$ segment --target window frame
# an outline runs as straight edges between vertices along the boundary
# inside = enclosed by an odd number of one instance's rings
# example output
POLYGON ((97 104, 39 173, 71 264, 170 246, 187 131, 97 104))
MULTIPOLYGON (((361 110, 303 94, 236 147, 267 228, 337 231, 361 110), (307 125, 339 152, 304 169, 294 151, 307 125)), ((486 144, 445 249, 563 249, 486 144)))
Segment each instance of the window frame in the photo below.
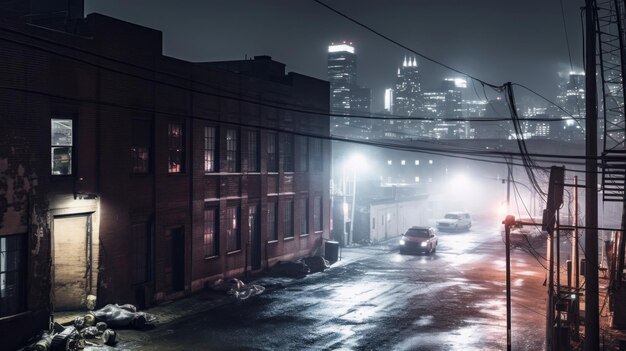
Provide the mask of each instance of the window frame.
POLYGON ((219 257, 220 253, 219 249, 220 245, 219 238, 220 238, 219 231, 220 226, 219 223, 219 206, 205 206, 203 214, 203 253, 205 258, 219 257), (208 214, 212 214, 212 218, 210 221, 208 214), (212 222, 212 226, 208 225, 212 222))
POLYGON ((0 280, 4 276, 4 281, 10 281, 5 286, 5 292, 0 285, 0 294, 6 295, 0 301, 0 318, 15 315, 27 311, 27 299, 28 263, 28 235, 25 233, 5 235, 0 236, 0 280), (7 241, 10 239, 16 239, 15 250, 9 251, 7 241), (15 274, 17 283, 12 285, 10 280, 5 277, 10 274, 15 274), (14 266, 15 269, 9 269, 9 261, 16 261, 20 262, 14 266), (13 260, 8 256, 11 252, 15 253, 13 260), (10 288, 14 286, 16 290, 9 296, 11 292, 10 288), (1 257, 5 257, 4 265, 1 257))
POLYGON ((204 127, 204 173, 214 173, 219 172, 219 145, 218 141, 219 131, 219 127, 210 125, 204 127))
MULTIPOLYGON (((70 118, 50 117, 50 138, 51 154, 50 152, 51 161, 50 165, 51 165, 50 175, 57 177, 69 176, 73 176, 75 172, 74 170, 75 166, 74 158, 75 158, 75 122, 74 118, 70 118), (69 121, 71 131, 69 137, 70 140, 69 143, 63 143, 55 142, 53 135, 54 131, 53 127, 56 120, 60 123, 69 121), (63 149, 64 148, 69 149, 69 165, 67 173, 54 173, 55 165, 55 150, 63 149)), ((62 153, 58 153, 56 154, 62 155, 62 153)))
POLYGON ((239 134, 239 130, 236 128, 226 128, 224 136, 225 154, 225 167, 224 171, 230 173, 235 173, 239 172, 240 168, 239 161, 240 160, 239 153, 240 149, 239 144, 240 139, 239 134))
POLYGON ((266 135, 267 143, 266 147, 267 155, 267 173, 277 173, 279 169, 278 162, 278 135, 275 133, 267 133, 266 135))
POLYGON ((186 154, 185 143, 186 139, 185 128, 185 123, 182 121, 169 121, 168 124, 167 134, 168 146, 168 161, 167 174, 181 174, 185 173, 186 167, 185 152, 186 154), (179 137, 175 138, 172 134, 175 126, 180 127, 179 137), (178 166, 172 166, 174 161, 178 161, 178 166), (178 147, 178 149, 173 149, 173 147, 178 147))
POLYGON ((298 156, 295 162, 295 172, 308 172, 309 168, 309 159, 308 138, 305 136, 296 136, 296 151, 298 156))
POLYGON ((247 130, 247 144, 248 166, 248 172, 256 173, 260 172, 260 157, 259 148, 259 132, 255 130, 247 130))
POLYGON ((293 199, 288 199, 290 200, 283 201, 283 239, 286 240, 292 239, 295 237, 294 228, 294 203, 293 199))
POLYGON ((153 121, 149 119, 135 118, 131 122, 131 141, 130 150, 131 174, 150 174, 152 171, 152 163, 153 137, 152 133, 153 129, 153 121), (141 141, 138 132, 142 129, 141 127, 147 127, 147 141, 141 141), (145 158, 140 157, 140 149, 145 149, 145 158), (141 162, 146 167, 144 168, 139 167, 141 162), (146 124, 141 126, 139 124, 139 123, 146 124))
POLYGON ((294 135, 290 133, 283 133, 281 138, 283 162, 283 171, 290 173, 294 172, 294 135))
POLYGON ((267 206, 267 242, 274 242, 278 241, 278 226, 277 222, 278 202, 276 201, 268 201, 267 206))
POLYGON ((322 232, 324 228, 323 227, 323 204, 322 197, 320 196, 315 196, 314 198, 313 213, 313 218, 314 232, 322 232))
POLYGON ((226 240, 226 252, 231 253, 240 251, 242 246, 241 243, 241 207, 238 205, 231 205, 226 208, 225 212, 225 216, 226 224, 225 222, 226 240))
POLYGON ((299 205, 300 221, 300 234, 301 236, 310 234, 309 233, 309 203, 308 198, 302 198, 298 200, 299 205))

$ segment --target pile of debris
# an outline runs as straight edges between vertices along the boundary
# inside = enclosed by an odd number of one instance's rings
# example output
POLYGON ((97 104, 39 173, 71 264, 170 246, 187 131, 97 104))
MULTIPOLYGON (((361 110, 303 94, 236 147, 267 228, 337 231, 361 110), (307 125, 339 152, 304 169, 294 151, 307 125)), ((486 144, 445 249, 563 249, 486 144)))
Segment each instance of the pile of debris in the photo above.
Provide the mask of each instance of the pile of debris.
POLYGON ((232 296, 232 298, 238 301, 243 301, 255 296, 262 294, 265 290, 265 287, 255 284, 245 284, 240 279, 233 278, 226 282, 221 279, 219 279, 215 282, 211 284, 210 288, 215 291, 222 292, 232 296))
POLYGON ((75 318, 73 324, 68 326, 64 326, 54 322, 49 331, 42 332, 38 337, 36 342, 23 349, 26 351, 51 351, 80 350, 88 346, 100 346, 104 345, 115 346, 117 342, 117 334, 112 328, 125 328, 142 329, 147 325, 157 323, 157 316, 142 312, 137 312, 136 306, 129 304, 122 305, 110 304, 96 311, 91 311, 83 316, 75 318))
POLYGON ((302 278, 308 274, 312 273, 321 272, 330 267, 329 261, 320 256, 313 256, 301 259, 295 262, 280 261, 270 269, 270 274, 273 276, 280 276, 294 278, 302 278))

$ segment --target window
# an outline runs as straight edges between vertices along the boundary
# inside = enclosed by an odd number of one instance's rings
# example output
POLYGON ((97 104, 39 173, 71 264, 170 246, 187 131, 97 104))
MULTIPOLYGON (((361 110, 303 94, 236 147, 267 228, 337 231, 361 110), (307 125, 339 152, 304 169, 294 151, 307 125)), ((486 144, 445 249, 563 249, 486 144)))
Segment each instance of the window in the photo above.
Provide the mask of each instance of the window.
POLYGON ((415 181, 417 184, 420 180, 420 177, 418 176, 415 177, 415 181))
POLYGON ((283 220, 284 238, 291 238, 294 236, 293 213, 293 201, 291 200, 284 203, 284 210, 283 208, 284 213, 283 220))
POLYGON ((277 146, 277 138, 276 134, 268 134, 267 147, 267 172, 278 172, 277 146))
POLYGON ((182 123, 174 122, 170 122, 168 126, 168 173, 180 173, 184 172, 184 148, 183 127, 182 123))
POLYGON ((204 211, 204 230, 203 241, 204 253, 205 257, 211 257, 219 255, 219 241, 217 215, 217 208, 206 208, 204 211))
POLYGON ((311 162, 311 171, 323 171, 323 161, 322 146, 321 139, 313 138, 309 138, 310 145, 309 149, 309 153, 311 162))
POLYGON ((150 169, 151 136, 152 132, 151 123, 149 120, 133 120, 131 127, 131 146, 130 150, 131 158, 131 173, 148 173, 150 169))
POLYGON ((305 199, 299 199, 300 221, 300 234, 303 235, 308 233, 308 215, 309 213, 308 198, 303 198, 305 199))
POLYGON ((431 160, 433 159, 429 160, 429 164, 432 165, 433 164, 433 160, 431 160))
POLYGON ((321 197, 318 196, 314 198, 314 213, 313 211, 314 229, 316 231, 322 231, 323 229, 323 220, 322 216, 323 210, 323 203, 322 205, 321 197))
POLYGON ((267 220, 268 224, 268 241, 274 241, 278 240, 277 225, 276 221, 277 217, 277 203, 275 202, 268 202, 268 216, 267 220))
POLYGON ((376 229, 375 221, 375 217, 372 217, 372 229, 376 229))
POLYGON ((286 172, 294 172, 294 143, 292 134, 284 134, 282 139, 283 145, 283 170, 286 172))
POLYGON ((300 172, 304 172, 308 171, 308 164, 309 160, 308 155, 308 141, 306 137, 302 136, 296 136, 296 144, 298 156, 296 162, 296 171, 300 172))
POLYGON ((0 317, 12 315, 22 312, 26 310, 26 285, 27 263, 26 258, 27 246, 25 233, 18 235, 0 236, 0 317))
POLYGON ((228 207, 226 211, 226 226, 227 248, 227 252, 231 252, 236 251, 241 249, 241 240, 239 224, 239 207, 228 207))
POLYGON ((238 130, 230 128, 226 130, 226 172, 238 172, 238 130))
POLYGON ((388 165, 392 165, 392 160, 388 160, 387 163, 388 165))
POLYGON ((72 175, 73 144, 73 121, 70 119, 51 119, 51 175, 72 175))
POLYGON ((405 160, 401 160, 401 165, 404 165, 402 166, 406 165, 406 161, 405 160))
POLYGON ((217 127, 204 127, 204 168, 205 172, 217 172, 218 170, 217 146, 216 142, 217 142, 216 136, 217 132, 217 127))
POLYGON ((259 151, 258 144, 259 140, 257 131, 248 131, 248 172, 259 172, 259 151))
POLYGON ((420 162, 419 160, 415 160, 415 165, 418 166, 419 166, 420 162))

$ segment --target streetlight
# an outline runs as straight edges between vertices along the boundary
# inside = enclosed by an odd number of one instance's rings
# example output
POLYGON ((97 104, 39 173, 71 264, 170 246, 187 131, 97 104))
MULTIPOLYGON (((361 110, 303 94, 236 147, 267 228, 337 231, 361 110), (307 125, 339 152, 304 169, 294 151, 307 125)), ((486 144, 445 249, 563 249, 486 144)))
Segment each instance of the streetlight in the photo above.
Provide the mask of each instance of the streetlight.
MULTIPOLYGON (((354 154, 348 159, 344 165, 344 195, 345 193, 345 183, 346 173, 349 168, 352 172, 352 201, 350 219, 350 229, 347 235, 346 245, 352 244, 353 236, 354 222, 356 199, 356 174, 357 170, 363 171, 366 166, 366 162, 364 156, 360 154, 354 154)), ((347 212, 347 204, 344 196, 344 231, 345 229, 345 220, 347 212)))

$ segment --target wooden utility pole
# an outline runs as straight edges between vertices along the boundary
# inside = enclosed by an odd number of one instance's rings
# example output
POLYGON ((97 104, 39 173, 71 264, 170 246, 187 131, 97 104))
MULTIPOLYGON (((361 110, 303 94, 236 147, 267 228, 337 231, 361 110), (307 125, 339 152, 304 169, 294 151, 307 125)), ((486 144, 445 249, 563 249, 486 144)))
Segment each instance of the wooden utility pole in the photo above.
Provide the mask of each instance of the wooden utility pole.
POLYGON ((598 260, 597 177, 597 121, 598 117, 597 104, 596 67, 596 5, 595 0, 585 0, 586 7, 585 36, 586 49, 585 58, 585 91, 586 113, 585 117, 586 135, 586 163, 585 196, 585 245, 586 267, 585 337, 584 351, 594 351, 599 350, 599 317, 598 260))

